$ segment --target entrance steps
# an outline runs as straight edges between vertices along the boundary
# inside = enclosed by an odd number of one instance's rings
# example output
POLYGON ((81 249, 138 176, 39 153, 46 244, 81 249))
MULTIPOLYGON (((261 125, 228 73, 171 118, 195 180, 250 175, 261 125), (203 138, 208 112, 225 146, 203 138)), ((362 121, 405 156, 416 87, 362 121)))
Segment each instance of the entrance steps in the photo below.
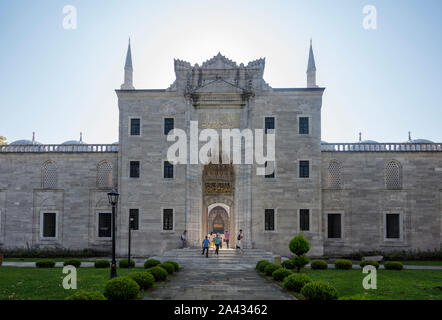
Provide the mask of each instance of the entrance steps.
POLYGON ((259 260, 266 260, 273 261, 274 257, 277 257, 273 253, 259 249, 244 249, 243 253, 235 249, 219 249, 219 255, 216 255, 214 249, 209 249, 209 258, 206 258, 206 255, 202 255, 202 249, 194 248, 187 248, 185 249, 174 249, 166 252, 159 256, 151 257, 162 261, 166 261, 168 260, 175 261, 184 266, 189 265, 202 267, 211 266, 218 269, 222 265, 233 267, 236 265, 239 267, 248 267, 255 266, 259 260))

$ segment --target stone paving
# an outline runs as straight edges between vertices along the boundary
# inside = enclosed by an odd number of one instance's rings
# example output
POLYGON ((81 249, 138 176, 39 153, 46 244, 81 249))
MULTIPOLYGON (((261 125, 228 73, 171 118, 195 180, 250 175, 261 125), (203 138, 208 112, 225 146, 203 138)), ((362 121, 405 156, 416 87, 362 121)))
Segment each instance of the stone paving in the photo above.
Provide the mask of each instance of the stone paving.
POLYGON ((156 288, 143 299, 148 300, 156 299, 185 300, 247 300, 295 300, 295 298, 279 286, 267 279, 259 275, 254 269, 249 266, 237 266, 232 269, 226 269, 221 266, 217 266, 214 262, 212 270, 184 267, 184 269, 177 273, 168 281, 156 288))

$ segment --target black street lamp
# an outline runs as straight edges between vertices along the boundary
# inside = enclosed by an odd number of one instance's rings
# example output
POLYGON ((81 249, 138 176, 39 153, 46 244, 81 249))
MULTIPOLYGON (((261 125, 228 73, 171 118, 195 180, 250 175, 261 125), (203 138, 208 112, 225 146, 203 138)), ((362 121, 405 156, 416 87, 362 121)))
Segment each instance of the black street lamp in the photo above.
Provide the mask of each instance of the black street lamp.
POLYGON ((130 268, 131 248, 131 231, 134 227, 133 226, 135 219, 133 217, 129 216, 129 221, 128 238, 128 268, 130 268))
POLYGON ((115 278, 117 275, 116 267, 115 248, 115 243, 116 239, 115 232, 116 226, 115 228, 116 222, 115 224, 116 218, 116 208, 118 201, 119 194, 114 190, 111 190, 108 194, 109 203, 111 204, 112 208, 112 257, 111 266, 110 279, 115 278))

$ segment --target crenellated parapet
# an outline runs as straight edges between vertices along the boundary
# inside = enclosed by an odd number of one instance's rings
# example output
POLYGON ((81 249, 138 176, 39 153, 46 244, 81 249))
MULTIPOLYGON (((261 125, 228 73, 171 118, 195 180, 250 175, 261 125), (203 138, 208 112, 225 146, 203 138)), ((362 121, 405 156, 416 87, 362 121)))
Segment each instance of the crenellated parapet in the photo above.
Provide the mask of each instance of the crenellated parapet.
POLYGON ((197 63, 193 66, 188 62, 178 59, 174 59, 174 65, 176 77, 175 82, 167 89, 170 91, 179 91, 184 93, 191 94, 197 91, 215 81, 221 80, 237 88, 241 89, 243 93, 252 93, 264 90, 271 90, 271 87, 264 81, 263 76, 265 65, 265 59, 261 58, 250 62, 245 66, 243 63, 239 64, 227 58, 220 53, 210 59, 203 62, 201 66, 197 63))

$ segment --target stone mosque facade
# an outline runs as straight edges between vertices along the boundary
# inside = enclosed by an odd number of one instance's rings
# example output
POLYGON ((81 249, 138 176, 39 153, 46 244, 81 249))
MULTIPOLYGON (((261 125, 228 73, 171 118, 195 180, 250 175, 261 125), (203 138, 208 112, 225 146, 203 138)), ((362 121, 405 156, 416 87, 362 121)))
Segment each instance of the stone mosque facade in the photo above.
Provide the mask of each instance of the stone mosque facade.
POLYGON ((414 140, 398 143, 380 143, 373 141, 362 141, 351 143, 327 143, 321 140, 321 112, 322 98, 325 88, 316 86, 316 67, 311 44, 307 69, 307 86, 302 88, 273 88, 263 80, 265 60, 260 59, 240 65, 219 54, 200 65, 174 60, 176 79, 168 89, 134 89, 130 43, 126 58, 124 82, 117 92, 119 113, 119 143, 103 145, 86 144, 82 139, 57 145, 41 144, 33 140, 22 140, 0 147, 0 248, 28 247, 109 250, 111 245, 111 209, 107 196, 110 189, 116 189, 120 195, 117 210, 117 254, 126 255, 130 217, 132 222, 132 253, 138 256, 158 254, 180 246, 180 235, 187 229, 189 247, 200 247, 203 237, 211 232, 231 234, 231 248, 235 245, 236 236, 241 228, 244 234, 244 247, 263 249, 284 255, 289 254, 288 243, 292 237, 300 232, 311 242, 310 256, 337 255, 358 251, 439 250, 442 242, 442 144, 424 140, 414 140), (276 160, 265 165, 270 168, 263 177, 256 174, 257 164, 172 164, 167 161, 168 134, 171 129, 180 128, 189 133, 191 121, 198 121, 199 129, 273 129, 276 136, 276 160))

